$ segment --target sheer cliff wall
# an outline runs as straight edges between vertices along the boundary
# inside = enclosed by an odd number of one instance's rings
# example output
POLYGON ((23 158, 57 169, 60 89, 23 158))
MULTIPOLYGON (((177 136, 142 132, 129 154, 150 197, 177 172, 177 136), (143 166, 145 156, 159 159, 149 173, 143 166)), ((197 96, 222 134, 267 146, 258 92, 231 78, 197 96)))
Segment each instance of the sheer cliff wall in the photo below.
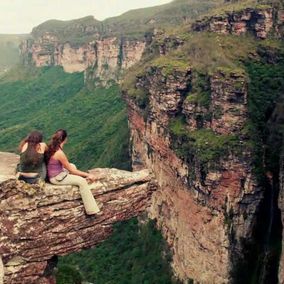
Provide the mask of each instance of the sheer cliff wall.
POLYGON ((265 189, 256 172, 254 161, 254 150, 251 146, 246 130, 250 118, 248 106, 248 87, 250 79, 242 64, 227 64, 233 57, 233 52, 220 55, 201 51, 210 47, 206 38, 204 46, 196 44, 195 38, 202 39, 201 33, 212 41, 211 49, 226 51, 239 49, 235 45, 238 41, 242 44, 247 40, 256 43, 255 48, 249 49, 242 58, 243 48, 236 56, 242 63, 246 60, 262 60, 258 46, 261 41, 271 36, 279 41, 283 36, 283 13, 265 5, 257 8, 248 8, 234 12, 226 12, 220 16, 208 17, 195 23, 187 30, 189 34, 167 36, 155 42, 149 50, 152 54, 132 72, 132 78, 127 77, 123 86, 123 93, 128 105, 129 126, 131 131, 132 161, 134 169, 148 168, 155 174, 159 187, 152 197, 151 206, 148 210, 149 216, 158 220, 158 224, 173 252, 173 268, 177 276, 185 282, 189 280, 198 283, 234 283, 240 279, 248 282, 255 268, 252 263, 256 260, 254 253, 255 235, 259 220, 259 213, 263 205, 265 189), (205 57, 206 62, 198 57, 205 57))

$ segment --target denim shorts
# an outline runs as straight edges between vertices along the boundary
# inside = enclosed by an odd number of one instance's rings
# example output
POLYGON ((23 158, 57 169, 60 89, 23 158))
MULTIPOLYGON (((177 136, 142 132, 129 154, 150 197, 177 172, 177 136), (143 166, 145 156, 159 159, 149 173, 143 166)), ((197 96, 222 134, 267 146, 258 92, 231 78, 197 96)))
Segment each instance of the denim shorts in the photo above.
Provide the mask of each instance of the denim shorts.
POLYGON ((34 177, 28 177, 21 174, 20 173, 18 180, 21 180, 29 184, 35 184, 39 183, 40 178, 39 175, 38 175, 34 177))

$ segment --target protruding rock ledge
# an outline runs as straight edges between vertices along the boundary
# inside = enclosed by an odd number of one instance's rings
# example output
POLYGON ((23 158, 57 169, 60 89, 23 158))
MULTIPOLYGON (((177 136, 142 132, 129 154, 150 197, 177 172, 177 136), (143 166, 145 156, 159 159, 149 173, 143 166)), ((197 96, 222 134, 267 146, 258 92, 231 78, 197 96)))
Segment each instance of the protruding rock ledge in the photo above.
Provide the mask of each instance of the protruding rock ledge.
POLYGON ((143 212, 147 206, 151 196, 152 191, 156 189, 156 184, 147 170, 131 172, 114 169, 96 169, 91 172, 99 176, 99 180, 94 183, 93 193, 100 206, 102 206, 102 214, 91 216, 85 214, 78 187, 66 186, 55 186, 47 184, 43 187, 36 185, 32 186, 11 178, 0 183, 0 252, 4 265, 5 278, 3 283, 52 283, 50 275, 53 264, 54 256, 63 255, 91 247, 104 240, 112 233, 112 225, 116 222, 136 216, 143 212))

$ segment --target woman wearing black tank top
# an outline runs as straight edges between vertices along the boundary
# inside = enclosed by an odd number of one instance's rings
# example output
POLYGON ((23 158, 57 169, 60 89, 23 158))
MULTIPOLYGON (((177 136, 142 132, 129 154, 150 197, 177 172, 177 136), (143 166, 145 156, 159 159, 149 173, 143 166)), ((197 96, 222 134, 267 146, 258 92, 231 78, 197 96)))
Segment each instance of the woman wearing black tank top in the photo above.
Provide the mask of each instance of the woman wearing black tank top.
POLYGON ((43 136, 41 132, 37 131, 33 131, 23 140, 21 142, 19 147, 20 153, 19 175, 19 179, 31 184, 36 183, 41 179, 45 181, 46 175, 46 167, 44 158, 44 154, 47 150, 47 145, 41 141, 43 141, 43 136))

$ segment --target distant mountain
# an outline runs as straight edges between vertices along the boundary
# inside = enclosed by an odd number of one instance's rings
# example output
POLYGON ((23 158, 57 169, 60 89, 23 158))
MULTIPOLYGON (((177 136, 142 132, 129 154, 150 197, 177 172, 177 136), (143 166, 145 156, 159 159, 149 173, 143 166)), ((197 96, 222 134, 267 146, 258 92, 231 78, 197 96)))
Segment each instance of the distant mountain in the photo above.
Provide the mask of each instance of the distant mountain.
POLYGON ((27 65, 35 65, 36 67, 49 66, 62 66, 66 72, 80 72, 85 71, 85 77, 88 81, 92 80, 103 85, 108 85, 110 81, 114 81, 118 82, 121 74, 127 69, 140 60, 145 49, 152 39, 157 30, 168 27, 173 28, 180 24, 188 23, 201 15, 206 14, 214 8, 222 6, 224 0, 207 0, 203 1, 191 0, 179 0, 164 5, 128 11, 120 16, 107 19, 103 21, 98 21, 93 16, 89 16, 79 19, 68 21, 49 20, 36 27, 32 30, 31 39, 24 41, 21 46, 21 53, 23 57, 23 62, 27 65))
POLYGON ((201 14, 205 13, 213 8, 223 4, 223 0, 207 0, 203 1, 191 0, 177 0, 170 3, 158 6, 131 10, 119 16, 110 18, 103 21, 96 20, 93 16, 89 16, 79 19, 68 21, 49 20, 32 29, 32 35, 35 37, 41 37, 45 32, 49 32, 53 34, 63 42, 67 40, 71 42, 84 39, 88 41, 89 38, 99 37, 120 36, 131 38, 139 38, 144 37, 145 32, 164 26, 174 26, 198 17, 201 14))

